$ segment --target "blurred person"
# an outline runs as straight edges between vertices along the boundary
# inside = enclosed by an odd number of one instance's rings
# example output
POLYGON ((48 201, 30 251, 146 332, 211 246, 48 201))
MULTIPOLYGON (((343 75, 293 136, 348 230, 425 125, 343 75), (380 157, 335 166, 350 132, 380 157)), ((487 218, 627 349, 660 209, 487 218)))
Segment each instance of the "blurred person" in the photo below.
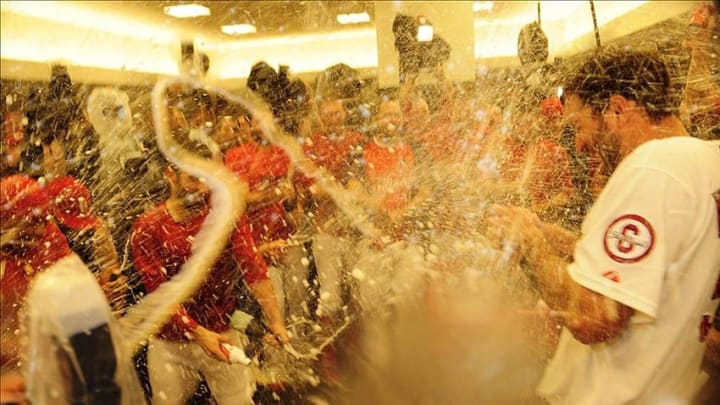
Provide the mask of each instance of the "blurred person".
MULTIPOLYGON (((355 259, 351 247, 354 243, 354 233, 345 217, 340 213, 331 197, 315 184, 315 181, 299 174, 298 181, 310 192, 311 206, 307 208, 315 225, 316 232, 313 236, 313 250, 319 285, 319 301, 316 316, 335 318, 343 303, 342 295, 347 271, 355 259)), ((312 134, 303 144, 304 153, 316 166, 326 169, 329 175, 343 187, 356 189, 362 169, 360 161, 366 138, 346 126, 347 111, 341 98, 325 98, 319 102, 319 112, 323 129, 312 134)))
POLYGON ((64 144, 56 137, 47 136, 42 139, 43 158, 42 159, 43 175, 40 179, 45 183, 47 192, 51 202, 51 212, 56 223, 66 237, 71 248, 97 276, 107 295, 113 308, 119 312, 124 306, 124 296, 127 288, 126 284, 127 278, 121 272, 117 251, 109 227, 105 221, 94 213, 91 195, 87 187, 75 178, 69 175, 64 144))
POLYGON ((0 176, 6 176, 19 173, 20 169, 22 147, 25 138, 24 133, 24 125, 25 117, 20 111, 8 111, 3 113, 2 120, 2 139, 0 142, 0 176))
POLYGON ((364 164, 363 183, 366 190, 370 206, 383 217, 382 224, 391 235, 402 238, 404 230, 403 216, 415 207, 426 196, 427 190, 423 189, 416 189, 418 179, 415 169, 417 162, 412 149, 406 140, 402 125, 403 118, 400 103, 395 100, 383 100, 380 104, 376 118, 377 132, 371 141, 366 144, 363 153, 364 164))
POLYGON ((51 217, 55 202, 44 187, 31 178, 23 175, 12 175, 0 179, 0 218, 2 225, 0 236, 0 305, 2 312, 0 354, 2 369, 2 394, 4 403, 6 395, 21 403, 25 396, 34 403, 48 403, 51 397, 58 401, 118 404, 131 404, 139 390, 128 356, 118 344, 118 333, 105 298, 91 273, 77 255, 72 252, 64 236, 51 217), (21 320, 23 337, 26 342, 25 354, 33 357, 25 358, 20 357, 21 320), (29 378, 26 388, 24 378, 16 371, 26 363, 23 374, 29 378), (82 300, 76 297, 82 289, 82 300), (67 374, 58 371, 66 368, 67 374))
MULTIPOLYGON (((180 306, 177 312, 150 341, 148 352, 148 368, 154 404, 183 404, 191 395, 202 375, 207 382, 216 401, 221 404, 251 403, 256 382, 249 368, 241 363, 230 364, 229 353, 221 344, 226 343, 243 348, 243 341, 239 332, 230 328, 230 317, 236 309, 238 297, 233 289, 241 277, 261 307, 271 334, 267 336, 267 341, 274 344, 288 343, 288 336, 272 284, 268 276, 266 264, 257 252, 246 216, 242 216, 221 257, 216 261, 208 278, 192 298, 180 306)), ((202 181, 169 165, 165 171, 170 187, 170 197, 140 217, 134 225, 131 243, 136 269, 140 272, 147 292, 151 293, 167 280, 176 274, 191 254, 193 239, 207 216, 209 208, 209 189, 202 181)), ((195 144, 193 149, 207 152, 205 156, 211 156, 208 150, 195 144)))
POLYGON ((129 105, 129 97, 127 93, 110 87, 99 87, 92 90, 87 98, 86 105, 87 119, 97 135, 97 147, 99 152, 98 169, 96 175, 99 179, 100 186, 108 188, 107 194, 112 194, 113 186, 117 179, 122 178, 128 160, 142 158, 140 140, 134 138, 131 132, 132 126, 132 112, 129 105))
POLYGON ((398 99, 401 105, 403 119, 402 126, 407 134, 413 141, 418 143, 434 162, 443 161, 453 162, 457 160, 458 146, 458 140, 453 127, 453 111, 456 107, 456 97, 453 83, 445 77, 442 67, 438 65, 433 72, 436 82, 423 85, 418 84, 418 73, 408 73, 406 82, 402 85, 398 99), (439 91, 440 95, 436 99, 434 104, 435 108, 432 113, 428 103, 429 95, 423 95, 423 90, 429 87, 439 91))
POLYGON ((484 178, 497 179, 500 177, 499 165, 500 159, 499 153, 500 149, 500 144, 502 140, 501 129, 503 113, 499 106, 492 104, 482 104, 468 112, 472 120, 464 141, 464 146, 465 160, 475 165, 470 169, 477 169, 484 178))
POLYGON ((2 268, 2 359, 1 363, 3 370, 16 368, 19 354, 18 317, 26 292, 34 275, 44 270, 62 258, 72 254, 66 239, 54 221, 48 220, 49 197, 46 192, 35 180, 20 174, 1 178, 2 188, 0 192, 2 199, 2 217, 0 261, 2 268))
POLYGON ((718 4, 703 2, 693 13, 688 29, 689 33, 683 44, 690 52, 690 64, 688 69, 681 107, 681 116, 688 127, 697 131, 697 136, 708 139, 720 139, 720 87, 717 82, 717 78, 713 71, 713 67, 716 63, 715 58, 717 52, 718 20, 718 4))
POLYGON ((504 134, 502 141, 499 146, 497 153, 500 158, 499 166, 501 175, 504 182, 513 183, 522 182, 522 178, 524 174, 523 168, 526 161, 527 148, 526 147, 526 140, 535 129, 536 126, 535 121, 537 115, 535 110, 536 104, 528 103, 523 103, 516 107, 511 116, 511 127, 509 133, 504 134))
POLYGON ((689 137, 670 105, 670 79, 665 65, 654 55, 609 49, 592 57, 575 72, 566 88, 565 114, 580 138, 597 146, 617 167, 582 224, 582 235, 577 242, 571 233, 556 232, 527 211, 496 206, 489 221, 500 239, 517 246, 516 257, 525 264, 521 267, 551 310, 549 314, 564 325, 558 347, 537 390, 539 394, 552 403, 689 403, 704 380, 699 370, 710 321, 718 305, 718 276, 720 272, 720 154, 719 146, 689 137))
POLYGON ((377 132, 372 140, 365 146, 363 154, 364 164, 363 183, 366 202, 372 213, 372 221, 384 234, 378 238, 364 238, 358 245, 357 262, 351 273, 356 283, 356 298, 360 313, 363 349, 369 363, 381 367, 388 361, 386 328, 393 312, 398 309, 413 305, 422 295, 426 267, 422 248, 415 235, 414 212, 427 197, 428 191, 419 185, 415 165, 415 157, 411 148, 404 140, 399 130, 402 123, 402 112, 400 104, 397 100, 384 99, 381 103, 376 116, 377 132))
POLYGON ((218 120, 217 130, 213 133, 213 139, 219 146, 222 153, 226 153, 230 149, 239 145, 243 140, 248 138, 251 130, 251 123, 250 114, 246 112, 244 108, 237 106, 230 106, 223 111, 221 116, 218 120))
POLYGON ((571 201, 574 191, 571 172, 569 152, 558 142, 562 129, 560 125, 563 113, 563 107, 559 98, 551 97, 543 100, 540 105, 539 123, 540 127, 536 138, 527 143, 527 163, 530 171, 527 184, 531 210, 537 213, 542 220, 549 222, 558 222, 565 219, 565 209, 571 201))
MULTIPOLYGON (((262 131, 248 115, 240 119, 253 122, 248 130, 237 133, 239 144, 227 150, 224 156, 224 164, 250 186, 247 201, 248 207, 246 213, 250 229, 256 244, 271 267, 270 274, 274 281, 283 313, 286 305, 285 289, 284 277, 290 278, 295 275, 292 266, 295 261, 299 262, 298 252, 293 250, 291 255, 287 256, 288 250, 283 245, 295 232, 297 228, 296 223, 286 207, 294 204, 295 190, 290 181, 293 172, 289 158, 282 148, 271 144, 262 136, 262 131)), ((296 298, 293 293, 293 299, 287 299, 294 302, 296 298)))

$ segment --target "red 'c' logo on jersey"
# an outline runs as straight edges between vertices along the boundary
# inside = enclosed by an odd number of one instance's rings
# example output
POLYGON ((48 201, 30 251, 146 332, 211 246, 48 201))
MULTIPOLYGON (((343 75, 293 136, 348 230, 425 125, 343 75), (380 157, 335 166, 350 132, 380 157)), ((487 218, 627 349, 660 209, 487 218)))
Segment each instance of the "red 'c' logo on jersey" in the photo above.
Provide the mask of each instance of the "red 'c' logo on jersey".
POLYGON ((615 219, 608 228, 603 239, 603 243, 606 254, 613 260, 620 263, 632 263, 641 260, 649 254, 652 249, 654 242, 654 230, 648 221, 644 218, 638 215, 632 214, 627 214, 615 219))

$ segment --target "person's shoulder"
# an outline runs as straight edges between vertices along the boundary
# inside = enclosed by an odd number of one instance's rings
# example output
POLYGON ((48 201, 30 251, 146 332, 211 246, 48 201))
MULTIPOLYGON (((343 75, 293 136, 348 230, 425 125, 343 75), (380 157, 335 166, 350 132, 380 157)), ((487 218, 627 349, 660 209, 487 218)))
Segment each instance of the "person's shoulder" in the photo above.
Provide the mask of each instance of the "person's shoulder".
POLYGON ((664 173, 667 177, 686 185, 695 184, 699 187, 705 187, 709 184, 717 184, 720 179, 720 143, 686 136, 681 136, 649 141, 640 146, 621 162, 618 171, 622 171, 624 176, 634 175, 643 175, 649 172, 655 174, 664 173))
POLYGON ((235 146, 231 148, 225 153, 226 159, 229 157, 237 158, 252 152, 258 148, 252 143, 247 142, 235 146))
POLYGON ((720 145, 720 141, 709 141, 689 136, 676 136, 666 138, 651 140, 639 146, 635 151, 639 153, 669 153, 687 150, 706 150, 715 148, 716 150, 720 145))
POLYGON ((673 163, 690 162, 696 159, 715 159, 720 158, 720 142, 714 141, 708 141, 688 136, 679 136, 653 140, 644 143, 637 148, 628 156, 628 160, 638 163, 643 163, 656 162, 665 166, 672 165, 673 163))
POLYGON ((137 219, 134 226, 136 228, 151 228, 157 226, 162 223, 169 221, 171 218, 167 210, 166 202, 162 202, 150 208, 141 215, 137 219))

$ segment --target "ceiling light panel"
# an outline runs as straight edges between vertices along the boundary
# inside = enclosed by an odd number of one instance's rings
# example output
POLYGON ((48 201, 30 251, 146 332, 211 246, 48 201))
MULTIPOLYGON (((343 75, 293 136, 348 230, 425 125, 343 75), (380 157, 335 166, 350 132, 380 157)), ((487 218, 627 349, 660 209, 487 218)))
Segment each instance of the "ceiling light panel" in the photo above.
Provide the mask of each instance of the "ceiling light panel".
POLYGON ((492 1, 476 1, 474 2, 473 3, 473 12, 479 12, 483 11, 487 12, 493 10, 494 5, 492 1))
POLYGON ((344 25, 349 24, 354 24, 365 23, 370 22, 370 16, 366 11, 361 13, 357 13, 339 14, 335 17, 339 23, 344 25))
POLYGON ((204 6, 197 4, 181 4, 183 5, 169 6, 164 7, 165 14, 169 15, 176 18, 190 18, 204 16, 208 16, 211 14, 210 9, 204 6))
POLYGON ((226 34, 231 35, 241 35, 254 33, 258 32, 254 24, 234 24, 232 25, 224 25, 221 27, 221 31, 226 34))

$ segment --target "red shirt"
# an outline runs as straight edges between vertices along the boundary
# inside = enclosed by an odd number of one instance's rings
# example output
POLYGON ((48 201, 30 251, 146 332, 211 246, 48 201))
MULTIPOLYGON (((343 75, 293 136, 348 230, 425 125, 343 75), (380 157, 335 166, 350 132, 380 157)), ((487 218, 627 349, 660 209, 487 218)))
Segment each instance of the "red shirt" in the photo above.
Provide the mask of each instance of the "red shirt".
POLYGON ((572 178, 570 168, 570 159, 567 150, 552 140, 545 139, 538 142, 534 150, 535 158, 528 187, 532 199, 536 202, 543 202, 549 200, 558 192, 571 193, 573 189, 572 178))
POLYGON ((453 132, 451 123, 445 123, 431 127, 425 132, 416 137, 419 143, 430 155, 434 161, 448 160, 452 161, 457 154, 458 142, 453 132))
POLYGON ((520 176, 521 170, 523 169, 525 157, 525 147, 521 144, 517 142, 508 135, 502 142, 503 155, 500 169, 502 177, 506 181, 512 181, 517 180, 520 176))
MULTIPOLYGON (((333 133, 322 132, 314 134, 303 144, 304 154, 318 166, 326 168, 333 177, 346 186, 349 179, 359 173, 353 173, 353 166, 357 163, 354 161, 361 156, 363 146, 367 140, 363 135, 351 130, 345 130, 340 135, 333 133)), ((300 175, 300 182, 307 187, 313 184, 314 180, 300 175)))
POLYGON ((415 165, 413 153, 409 146, 401 142, 389 147, 372 142, 365 146, 363 155, 365 162, 365 177, 369 192, 375 195, 383 195, 383 207, 388 211, 402 211, 410 201, 412 189, 414 185, 414 171, 415 165))
POLYGON ((0 251, 0 259, 3 263, 4 269, 1 286, 4 302, 13 303, 21 302, 35 273, 46 269, 61 259, 71 254, 72 252, 65 237, 54 222, 48 222, 44 233, 34 248, 26 250, 19 256, 0 251))
MULTIPOLYGON (((168 340, 185 340, 184 332, 195 322, 215 332, 222 332, 228 329, 229 317, 236 307, 235 283, 241 275, 248 284, 268 279, 266 263, 257 253, 246 219, 242 216, 226 248, 214 265, 207 279, 192 298, 186 302, 176 315, 164 326, 159 335, 168 340), (186 322, 183 317, 190 318, 186 322)), ((146 213, 134 223, 131 243, 135 266, 140 273, 147 293, 156 290, 159 285, 175 275, 190 256, 194 238, 208 214, 202 214, 185 223, 178 223, 173 220, 167 210, 164 202, 146 213)))
POLYGON ((48 183, 46 188, 50 201, 51 209, 54 217, 63 225, 75 230, 93 228, 98 225, 98 219, 92 214, 91 207, 91 198, 89 190, 81 183, 71 176, 64 176, 53 180, 48 183))
MULTIPOLYGON (((290 163, 289 157, 282 149, 276 146, 262 147, 251 141, 232 148, 226 152, 224 160, 226 166, 234 172, 243 180, 248 182, 251 191, 264 190, 269 187, 273 187, 276 182, 288 174, 290 163)), ((287 221, 282 203, 272 203, 248 211, 247 215, 253 236, 258 244, 274 240, 288 238, 296 229, 287 221)))

